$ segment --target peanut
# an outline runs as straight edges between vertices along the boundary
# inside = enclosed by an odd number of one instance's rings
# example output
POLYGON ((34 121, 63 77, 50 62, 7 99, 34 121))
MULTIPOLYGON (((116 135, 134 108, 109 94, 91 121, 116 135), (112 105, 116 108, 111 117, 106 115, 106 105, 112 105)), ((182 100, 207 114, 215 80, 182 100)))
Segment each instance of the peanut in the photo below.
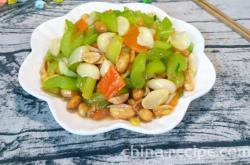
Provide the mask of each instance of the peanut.
POLYGON ((88 105, 83 102, 79 104, 78 108, 78 112, 79 116, 84 117, 85 117, 90 108, 88 105))
POLYGON ((131 106, 124 104, 119 104, 121 105, 112 106, 110 109, 110 113, 113 118, 118 119, 128 119, 134 116, 135 114, 135 113, 132 108, 131 106))
POLYGON ((137 100, 131 99, 128 100, 129 105, 131 105, 132 106, 133 110, 137 112, 138 110, 142 108, 142 107, 141 103, 142 99, 137 100))
POLYGON ((132 91, 132 95, 135 100, 137 100, 141 99, 144 95, 144 90, 142 89, 135 89, 132 91))
POLYGON ((95 62, 95 64, 99 64, 100 65, 104 62, 105 58, 104 54, 103 56, 102 54, 99 60, 95 62))
POLYGON ((100 53, 96 52, 89 52, 85 53, 85 55, 83 56, 83 60, 88 63, 91 63, 92 64, 98 61, 101 57, 100 53))
POLYGON ((127 93, 122 95, 114 97, 113 97, 108 100, 110 102, 113 104, 121 104, 127 101, 129 96, 129 94, 127 93))
POLYGON ((74 110, 78 108, 79 104, 80 104, 82 99, 81 100, 81 96, 77 95, 76 95, 72 97, 67 104, 67 109, 72 110, 74 110))
POLYGON ((175 108, 170 105, 161 105, 159 106, 158 106, 153 109, 153 113, 154 113, 156 117, 160 117, 171 114, 173 111, 174 109, 175 108))
POLYGON ((100 120, 105 118, 109 116, 109 109, 105 108, 107 109, 103 109, 95 110, 97 109, 92 109, 89 111, 88 112, 88 116, 93 119, 96 120, 100 120))
POLYGON ((126 70, 129 64, 130 59, 130 55, 127 53, 121 53, 121 54, 116 63, 116 68, 119 73, 124 73, 126 70))
POLYGON ((148 122, 152 120, 153 118, 153 114, 150 110, 146 109, 141 109, 138 111, 138 115, 143 121, 148 122))

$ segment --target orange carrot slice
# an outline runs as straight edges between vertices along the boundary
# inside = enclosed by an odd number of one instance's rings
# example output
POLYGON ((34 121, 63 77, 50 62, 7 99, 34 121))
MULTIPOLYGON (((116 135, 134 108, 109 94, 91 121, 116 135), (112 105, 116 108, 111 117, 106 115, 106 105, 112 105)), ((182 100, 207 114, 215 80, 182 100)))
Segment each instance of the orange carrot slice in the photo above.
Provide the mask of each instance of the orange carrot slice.
POLYGON ((111 66, 108 71, 100 81, 98 84, 97 89, 97 90, 103 94, 106 99, 108 99, 114 96, 125 86, 125 82, 113 66, 111 66))
POLYGON ((87 30, 88 26, 88 25, 85 20, 81 19, 79 20, 75 23, 77 29, 77 33, 81 33, 87 30))
POLYGON ((139 53, 146 52, 147 52, 148 49, 146 47, 138 45, 137 42, 137 38, 139 34, 139 32, 136 26, 132 26, 128 32, 124 37, 124 44, 133 50, 139 53))

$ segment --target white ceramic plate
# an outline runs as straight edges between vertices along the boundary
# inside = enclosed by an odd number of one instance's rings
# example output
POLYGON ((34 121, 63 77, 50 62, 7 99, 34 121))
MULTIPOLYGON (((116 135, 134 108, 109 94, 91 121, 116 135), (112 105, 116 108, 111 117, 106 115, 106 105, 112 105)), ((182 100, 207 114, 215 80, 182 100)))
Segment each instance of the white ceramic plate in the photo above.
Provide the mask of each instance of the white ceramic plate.
POLYGON ((35 29, 31 37, 31 45, 32 51, 24 61, 19 71, 19 81, 24 90, 34 96, 47 102, 52 113, 55 119, 63 128, 72 133, 83 135, 91 135, 109 131, 115 129, 122 128, 146 134, 155 134, 167 132, 172 129, 180 123, 184 116, 191 101, 207 93, 212 87, 215 81, 216 74, 213 66, 207 57, 204 53, 204 40, 200 32, 193 26, 185 22, 169 16, 162 10, 152 5, 140 3, 116 4, 100 2, 93 2, 89 3, 86 3, 75 8, 66 15, 61 17, 50 20, 42 24, 35 29), (195 78, 196 82, 195 90, 192 92, 185 92, 182 98, 181 97, 177 106, 171 115, 156 119, 149 123, 144 123, 139 126, 132 126, 129 122, 121 120, 108 120, 96 121, 85 118, 86 119, 81 118, 75 113, 69 113, 66 109, 66 103, 63 99, 52 96, 42 90, 40 80, 40 68, 44 57, 48 49, 50 41, 53 38, 62 36, 64 29, 65 18, 76 22, 80 18, 83 13, 88 13, 94 11, 102 11, 110 9, 115 9, 122 10, 125 6, 134 10, 140 10, 143 12, 151 12, 156 13, 158 17, 162 19, 166 16, 170 18, 175 28, 179 31, 187 31, 194 45, 193 53, 196 57, 198 61, 198 70, 195 78))

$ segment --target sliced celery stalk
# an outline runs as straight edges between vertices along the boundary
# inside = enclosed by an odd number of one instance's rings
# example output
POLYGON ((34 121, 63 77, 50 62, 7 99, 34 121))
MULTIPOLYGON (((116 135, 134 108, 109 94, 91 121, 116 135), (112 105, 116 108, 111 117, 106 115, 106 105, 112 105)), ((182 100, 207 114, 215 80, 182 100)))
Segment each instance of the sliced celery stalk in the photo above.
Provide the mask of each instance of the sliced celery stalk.
POLYGON ((116 36, 112 38, 108 46, 106 54, 107 57, 114 65, 116 61, 120 54, 123 42, 123 38, 119 36, 116 36))

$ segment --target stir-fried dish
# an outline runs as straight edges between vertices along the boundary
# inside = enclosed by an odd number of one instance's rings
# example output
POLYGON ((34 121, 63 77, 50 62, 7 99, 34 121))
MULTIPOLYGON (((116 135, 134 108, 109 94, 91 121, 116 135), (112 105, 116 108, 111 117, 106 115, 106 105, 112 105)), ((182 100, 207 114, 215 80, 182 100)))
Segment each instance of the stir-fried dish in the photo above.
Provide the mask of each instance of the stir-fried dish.
POLYGON ((184 91, 192 91, 194 88, 194 77, 196 70, 195 59, 192 53, 193 46, 186 32, 180 32, 175 30, 168 16, 161 20, 153 13, 145 13, 124 8, 124 11, 113 10, 109 10, 102 12, 94 12, 87 14, 83 14, 77 22, 65 21, 65 30, 63 36, 59 38, 52 39, 41 70, 41 75, 42 89, 48 92, 63 97, 67 102, 67 109, 76 112, 82 117, 87 117, 96 120, 100 120, 106 118, 121 119, 130 121, 133 125, 138 125, 142 122, 149 122, 155 118, 161 117, 169 114, 173 111, 184 91))

